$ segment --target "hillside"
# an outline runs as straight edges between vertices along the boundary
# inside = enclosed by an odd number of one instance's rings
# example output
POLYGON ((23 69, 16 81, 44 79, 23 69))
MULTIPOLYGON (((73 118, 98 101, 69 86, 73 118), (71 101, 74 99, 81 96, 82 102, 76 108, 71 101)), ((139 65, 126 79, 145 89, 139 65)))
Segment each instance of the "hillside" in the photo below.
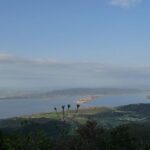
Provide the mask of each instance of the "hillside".
POLYGON ((0 120, 0 149, 5 150, 11 149, 16 150, 26 150, 30 149, 33 150, 37 149, 42 150, 83 150, 87 149, 91 150, 95 149, 110 150, 150 150, 150 121, 149 117, 150 111, 150 104, 133 104, 131 105, 122 106, 115 108, 98 107, 86 108, 87 109, 80 108, 78 112, 74 110, 65 111, 65 115, 61 112, 55 112, 39 114, 35 114, 30 116, 23 116, 23 117, 0 120))
MULTIPOLYGON (((70 110, 65 112, 66 123, 70 124, 70 122, 74 122, 78 124, 82 124, 86 122, 88 120, 95 120, 101 125, 105 127, 109 127, 109 128, 117 126, 121 124, 135 123, 145 123, 150 121, 150 104, 132 104, 130 105, 123 106, 117 107, 112 108, 102 107, 80 108, 77 114, 76 111, 77 110, 70 110)), ((63 118, 62 112, 57 112, 59 113, 53 112, 48 113, 35 114, 28 116, 24 116, 15 118, 5 119, 0 120, 0 128, 17 128, 22 126, 22 122, 26 122, 31 121, 35 123, 42 124, 46 124, 53 121, 62 121, 62 116, 63 118)))

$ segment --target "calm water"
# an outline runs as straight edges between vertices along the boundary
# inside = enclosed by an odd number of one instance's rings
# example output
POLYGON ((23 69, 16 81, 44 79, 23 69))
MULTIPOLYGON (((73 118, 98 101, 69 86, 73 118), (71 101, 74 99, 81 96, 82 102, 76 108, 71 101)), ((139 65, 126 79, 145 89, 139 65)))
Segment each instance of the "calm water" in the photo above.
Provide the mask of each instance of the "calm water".
MULTIPOLYGON (((53 108, 56 107, 61 108, 61 105, 65 105, 70 104, 75 107, 76 103, 76 100, 80 97, 75 97, 66 97, 51 99, 25 99, 19 100, 20 99, 9 100, 1 100, 0 103, 0 118, 6 118, 24 115, 34 114, 37 113, 53 111, 53 108)), ((85 104, 81 104, 83 105, 81 107, 100 106, 110 106, 110 107, 122 105, 138 103, 149 103, 150 101, 150 100, 145 98, 147 96, 144 94, 140 94, 136 95, 130 94, 131 95, 127 95, 109 96, 103 97, 89 102, 85 104)))

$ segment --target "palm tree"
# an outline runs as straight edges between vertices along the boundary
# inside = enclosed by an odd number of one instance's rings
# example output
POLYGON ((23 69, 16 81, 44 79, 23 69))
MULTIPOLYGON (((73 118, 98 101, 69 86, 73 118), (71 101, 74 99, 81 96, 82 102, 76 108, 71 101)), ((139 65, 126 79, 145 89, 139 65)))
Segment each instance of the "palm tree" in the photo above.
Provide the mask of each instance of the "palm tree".
POLYGON ((62 109, 63 117, 63 122, 65 118, 65 105, 62 105, 62 109))
POLYGON ((57 114, 57 109, 58 108, 54 107, 54 110, 57 114))
POLYGON ((77 113, 79 109, 80 105, 81 104, 77 104, 76 107, 77 107, 76 112, 77 113))
POLYGON ((71 105, 69 103, 67 106, 68 110, 68 112, 71 107, 71 105))

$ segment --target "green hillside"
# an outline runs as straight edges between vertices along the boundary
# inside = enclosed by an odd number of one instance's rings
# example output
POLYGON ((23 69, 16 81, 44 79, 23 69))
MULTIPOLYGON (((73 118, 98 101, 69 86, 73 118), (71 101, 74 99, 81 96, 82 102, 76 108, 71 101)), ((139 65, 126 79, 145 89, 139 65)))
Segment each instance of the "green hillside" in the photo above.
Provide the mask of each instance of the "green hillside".
MULTIPOLYGON (((123 124, 133 123, 135 122, 140 123, 144 123, 150 121, 150 104, 131 104, 133 105, 129 105, 112 108, 102 107, 81 108, 80 108, 78 112, 76 114, 76 110, 66 110, 64 114, 65 118, 65 121, 69 124, 71 123, 82 124, 89 120, 94 120, 98 122, 101 125, 108 128, 117 126, 123 124)), ((46 124, 53 121, 62 121, 63 115, 63 113, 61 112, 52 112, 48 113, 35 114, 28 116, 24 116, 15 118, 0 120, 0 128, 16 128, 21 127, 23 123, 28 122, 36 123, 41 124, 46 124)))
POLYGON ((150 104, 133 104, 135 105, 130 105, 113 108, 99 107, 85 108, 81 108, 78 110, 67 110, 63 112, 57 112, 55 108, 56 112, 37 114, 15 118, 7 119, 0 121, 0 149, 5 150, 61 150, 100 150, 150 150, 150 121, 149 117, 150 111, 150 104))

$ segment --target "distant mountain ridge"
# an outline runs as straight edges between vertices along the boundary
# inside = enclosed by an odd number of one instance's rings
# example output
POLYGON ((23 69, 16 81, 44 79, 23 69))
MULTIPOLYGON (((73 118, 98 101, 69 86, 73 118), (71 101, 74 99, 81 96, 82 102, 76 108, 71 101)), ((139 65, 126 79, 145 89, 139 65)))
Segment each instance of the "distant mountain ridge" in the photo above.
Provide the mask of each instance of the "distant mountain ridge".
POLYGON ((58 94, 59 95, 83 95, 87 94, 91 95, 102 94, 120 94, 129 93, 138 92, 142 90, 136 89, 129 89, 123 88, 125 89, 121 88, 69 88, 71 89, 60 90, 56 90, 48 93, 46 94, 54 95, 58 94))
POLYGON ((69 89, 55 90, 48 92, 30 92, 20 92, 16 93, 6 94, 5 95, 1 93, 0 96, 0 100, 9 99, 18 99, 35 98, 48 98, 60 96, 86 96, 90 95, 92 96, 101 94, 102 95, 120 94, 126 94, 139 92, 143 91, 139 89, 118 88, 71 88, 69 89))

